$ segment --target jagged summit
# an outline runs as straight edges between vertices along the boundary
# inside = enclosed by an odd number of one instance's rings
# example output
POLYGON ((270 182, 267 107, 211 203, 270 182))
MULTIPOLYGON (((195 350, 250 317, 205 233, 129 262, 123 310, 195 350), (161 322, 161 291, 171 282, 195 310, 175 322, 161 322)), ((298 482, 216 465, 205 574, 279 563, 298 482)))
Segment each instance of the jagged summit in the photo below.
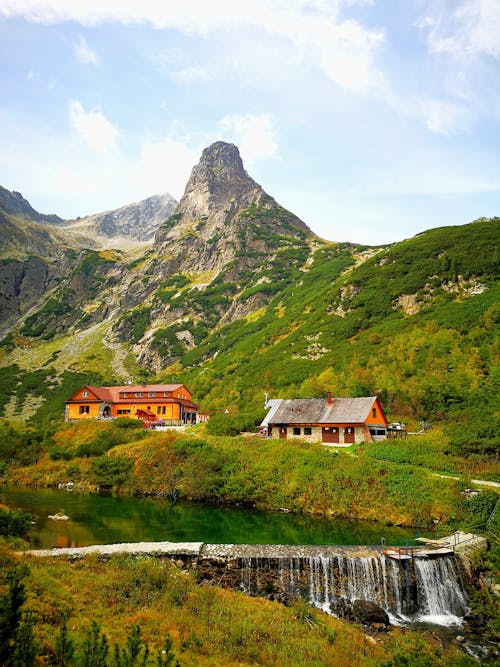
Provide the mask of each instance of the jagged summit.
POLYGON ((195 231, 199 237, 207 239, 221 232, 227 233, 228 228, 233 228, 249 222, 248 210, 252 211, 251 220, 254 225, 264 225, 276 233, 293 233, 293 229, 313 235, 309 228, 298 218, 284 209, 251 178, 244 168, 238 148, 234 144, 218 141, 203 150, 200 160, 192 171, 183 195, 172 217, 157 235, 157 242, 166 242, 170 239, 180 239, 190 230, 195 231), (259 212, 264 215, 254 215, 259 212))
POLYGON ((199 162, 193 169, 176 212, 191 221, 204 216, 213 217, 219 221, 231 219, 241 208, 261 201, 266 196, 263 190, 248 174, 245 169, 238 149, 235 145, 219 141, 206 148, 203 152, 199 162))
POLYGON ((177 203, 175 199, 169 194, 153 195, 144 200, 126 205, 117 209, 82 217, 68 222, 67 228, 74 231, 100 238, 102 243, 115 247, 117 239, 126 239, 139 242, 147 242, 152 240, 157 229, 172 213, 177 203))
POLYGON ((33 221, 54 224, 63 224, 64 220, 54 214, 42 214, 35 210, 27 200, 23 196, 20 192, 14 191, 11 192, 0 185, 0 209, 6 213, 28 219, 33 221))

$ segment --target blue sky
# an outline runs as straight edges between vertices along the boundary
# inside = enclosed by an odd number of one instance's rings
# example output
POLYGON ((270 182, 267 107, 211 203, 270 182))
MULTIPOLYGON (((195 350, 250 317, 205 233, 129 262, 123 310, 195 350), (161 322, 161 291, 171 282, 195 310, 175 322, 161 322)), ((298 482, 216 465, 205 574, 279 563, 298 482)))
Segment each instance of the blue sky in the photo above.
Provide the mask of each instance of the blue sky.
POLYGON ((277 201, 303 219, 315 233, 329 240, 379 244, 401 240, 431 227, 466 223, 478 217, 500 215, 500 0, 210 0, 157 1, 147 0, 0 0, 0 185, 23 193, 37 210, 69 218, 118 207, 156 193, 169 192, 179 200, 191 169, 205 146, 220 139, 238 144, 248 173, 277 201))

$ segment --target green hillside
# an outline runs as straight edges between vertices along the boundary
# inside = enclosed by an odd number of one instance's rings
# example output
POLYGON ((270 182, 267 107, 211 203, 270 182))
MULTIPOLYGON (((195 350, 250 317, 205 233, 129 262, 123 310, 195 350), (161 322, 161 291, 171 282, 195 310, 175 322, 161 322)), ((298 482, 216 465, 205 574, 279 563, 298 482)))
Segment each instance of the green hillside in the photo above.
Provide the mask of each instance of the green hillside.
POLYGON ((498 346, 497 331, 499 287, 497 282, 499 219, 479 221, 463 227, 435 229, 376 253, 358 266, 353 265, 350 253, 340 246, 317 250, 312 266, 295 283, 286 286, 258 316, 236 322, 213 333, 204 344, 182 357, 178 373, 209 406, 221 407, 221 402, 229 400, 240 408, 251 403, 261 403, 264 392, 272 396, 319 396, 330 390, 336 395, 380 395, 390 415, 394 417, 432 420, 450 418, 466 408, 489 403, 498 379, 498 346), (406 312, 402 303, 412 303, 412 314, 406 312))
POLYGON ((465 226, 434 229, 389 247, 367 248, 280 237, 267 261, 262 251, 249 272, 232 263, 213 276, 175 274, 155 280, 150 270, 151 252, 128 268, 130 284, 143 283, 150 294, 140 304, 121 307, 118 318, 99 321, 98 314, 105 310, 106 290, 116 282, 117 270, 125 271, 122 257, 102 253, 89 271, 87 255, 70 277, 78 296, 79 310, 56 298, 26 320, 22 328, 5 339, 0 350, 3 378, 0 402, 4 416, 62 417, 64 398, 85 381, 108 383, 122 381, 126 373, 144 380, 185 381, 203 408, 247 413, 261 410, 265 392, 271 397, 322 396, 329 390, 340 396, 380 395, 389 417, 416 425, 421 421, 468 422, 469 434, 476 428, 477 448, 471 440, 471 450, 490 449, 494 415, 494 398, 498 385, 498 250, 500 219, 482 219, 465 226), (168 367, 158 373, 140 359, 142 340, 148 339, 148 345, 168 367), (224 313, 232 308, 243 315, 224 325, 224 313), (150 329, 152 321, 160 313, 165 325, 150 329), (249 309, 243 309, 246 300, 258 296, 249 309), (121 330, 123 339, 118 346, 113 336, 121 330), (87 302, 88 322, 81 317, 87 302), (188 345, 181 331, 192 334, 188 345), (74 327, 65 334, 64 321, 74 327), (40 321, 45 333, 37 336, 40 321), (49 323, 60 323, 61 333, 49 323), (56 312, 62 303, 64 314, 56 312))

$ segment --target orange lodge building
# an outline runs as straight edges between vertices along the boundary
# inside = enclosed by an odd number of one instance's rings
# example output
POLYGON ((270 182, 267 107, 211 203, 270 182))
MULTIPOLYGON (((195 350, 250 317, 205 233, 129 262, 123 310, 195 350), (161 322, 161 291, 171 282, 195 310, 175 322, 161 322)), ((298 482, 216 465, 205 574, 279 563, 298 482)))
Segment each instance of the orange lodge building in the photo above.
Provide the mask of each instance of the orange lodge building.
POLYGON ((85 419, 108 419, 120 417, 128 417, 150 422, 159 420, 167 425, 183 425, 196 423, 196 418, 198 407, 192 401, 192 396, 188 389, 182 384, 160 384, 150 385, 142 384, 105 387, 99 387, 88 385, 84 386, 66 401, 65 420, 69 421, 85 419))

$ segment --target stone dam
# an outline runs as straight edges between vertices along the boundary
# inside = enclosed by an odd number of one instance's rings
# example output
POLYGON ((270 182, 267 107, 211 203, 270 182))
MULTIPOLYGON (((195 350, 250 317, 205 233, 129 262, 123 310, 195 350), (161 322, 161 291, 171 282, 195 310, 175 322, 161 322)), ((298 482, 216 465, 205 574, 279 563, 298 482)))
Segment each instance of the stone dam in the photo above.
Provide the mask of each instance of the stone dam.
MULTIPOLYGON (((170 559, 178 567, 195 570, 199 583, 212 583, 256 596, 260 596, 288 604, 295 598, 301 598, 329 613, 350 618, 353 607, 361 602, 375 610, 383 623, 403 624, 416 621, 447 625, 460 624, 468 609, 464 582, 467 578, 467 562, 456 538, 454 548, 443 548, 443 542, 430 548, 389 549, 383 547, 341 546, 238 545, 222 544, 157 542, 120 544, 46 550, 24 552, 33 557, 64 557, 75 559, 92 554, 104 559, 118 553, 126 553, 136 557, 151 557, 170 559)), ((467 549, 484 548, 483 539, 476 536, 466 536, 467 549)))

